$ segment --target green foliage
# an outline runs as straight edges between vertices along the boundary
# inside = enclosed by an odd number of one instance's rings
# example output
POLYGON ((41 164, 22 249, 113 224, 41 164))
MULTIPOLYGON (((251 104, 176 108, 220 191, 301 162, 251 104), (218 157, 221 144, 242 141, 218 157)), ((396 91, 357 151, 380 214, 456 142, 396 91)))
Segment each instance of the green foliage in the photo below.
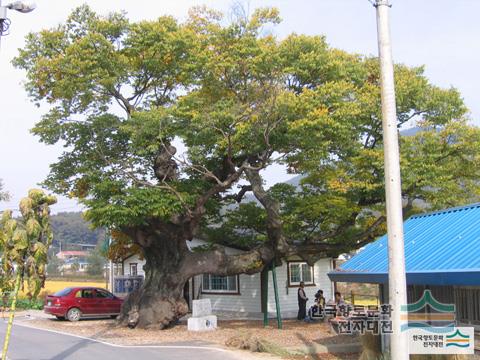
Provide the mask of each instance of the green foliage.
MULTIPOLYGON (((43 310, 44 304, 44 300, 42 299, 36 299, 22 298, 17 300, 16 307, 20 309, 27 310, 43 310)), ((9 307, 11 307, 11 299, 7 305, 9 307)))
POLYGON ((104 271, 105 262, 105 258, 100 254, 98 250, 91 252, 87 259, 88 264, 87 268, 87 272, 88 274, 93 276, 98 275, 102 275, 104 271))
MULTIPOLYGON (((259 9, 250 18, 240 17, 228 23, 220 13, 203 8, 193 9, 187 21, 181 23, 170 17, 132 23, 120 12, 101 17, 85 5, 74 11, 65 23, 55 28, 31 34, 13 64, 27 71, 27 91, 35 102, 47 101, 49 110, 32 131, 46 144, 65 143, 66 149, 44 183, 56 192, 79 198, 88 208, 87 217, 95 226, 108 226, 118 230, 140 229, 155 234, 172 228, 186 238, 199 233, 211 241, 248 248, 268 244, 273 241, 272 224, 280 228, 286 238, 293 244, 329 244, 339 253, 361 245, 385 231, 383 155, 380 96, 380 73, 377 59, 347 53, 329 46, 324 37, 293 34, 281 40, 264 31, 265 27, 280 22, 276 9, 259 9), (248 167, 256 172, 280 165, 302 178, 298 188, 278 183, 266 193, 279 207, 253 202, 233 206, 231 198, 237 185, 252 184, 244 169, 248 167), (173 144, 182 151, 178 154, 165 152, 173 144)), ((466 108, 457 90, 440 88, 429 83, 422 68, 396 64, 395 79, 399 131, 415 126, 422 130, 401 140, 402 184, 406 215, 422 210, 419 203, 434 208, 460 204, 479 199, 480 131, 466 122, 466 108)), ((18 243, 24 243, 24 233, 17 232, 18 243)), ((123 249, 131 249, 128 242, 122 241, 123 249)))
POLYGON ((23 198, 20 202, 19 206, 22 217, 18 220, 14 219, 11 211, 3 211, 0 222, 0 236, 2 251, 2 291, 13 289, 13 283, 18 275, 21 282, 26 281, 28 287, 27 294, 29 298, 36 298, 45 281, 45 269, 47 261, 47 252, 48 248, 51 244, 53 237, 49 221, 49 206, 56 202, 55 197, 47 195, 41 190, 33 189, 28 192, 28 197, 23 198))
POLYGON ((49 259, 48 264, 46 269, 48 277, 57 276, 61 274, 61 267, 63 266, 64 262, 56 256, 55 255, 50 258, 49 259))
POLYGON ((222 216, 222 225, 218 227, 205 228, 204 235, 212 242, 245 249, 256 245, 260 245, 267 240, 266 219, 265 211, 254 202, 240 203, 238 208, 231 209, 222 216))
POLYGON ((103 228, 94 229, 91 223, 84 219, 81 212, 61 212, 51 216, 51 225, 54 238, 54 244, 62 243, 62 249, 73 249, 78 244, 90 244, 95 245, 102 241, 105 237, 105 232, 103 228))
POLYGON ((80 267, 80 266, 79 262, 76 261, 72 263, 71 267, 71 271, 74 273, 79 271, 80 267))

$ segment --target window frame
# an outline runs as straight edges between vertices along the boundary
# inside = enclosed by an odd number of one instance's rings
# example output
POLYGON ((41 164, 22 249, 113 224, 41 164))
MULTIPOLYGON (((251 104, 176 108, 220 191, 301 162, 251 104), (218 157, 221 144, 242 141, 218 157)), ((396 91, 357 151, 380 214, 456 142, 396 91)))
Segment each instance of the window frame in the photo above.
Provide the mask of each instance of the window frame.
MULTIPOLYGON (((301 281, 297 282, 292 282, 291 279, 291 265, 300 265, 300 267, 304 264, 308 266, 311 270, 311 281, 309 282, 305 282, 305 287, 309 287, 316 286, 314 276, 314 266, 312 266, 308 265, 305 261, 287 261, 287 269, 288 287, 294 288, 299 287, 301 281)), ((302 276, 303 278, 303 273, 302 276)))
POLYGON ((130 276, 138 276, 138 263, 129 263, 129 270, 130 276), (132 273, 132 268, 135 268, 135 274, 132 273))
POLYGON ((95 297, 101 299, 113 299, 114 297, 114 295, 108 291, 104 289, 95 289, 95 297), (97 295, 102 293, 106 295, 105 297, 99 296, 97 295))
POLYGON ((79 288, 75 293, 74 297, 78 299, 95 299, 96 297, 96 293, 94 288, 79 288), (84 295, 87 291, 91 292, 91 296, 89 297, 85 297, 84 295), (80 293, 80 296, 77 295, 80 293))
POLYGON ((240 295, 240 279, 238 274, 236 275, 230 275, 234 277, 235 277, 236 283, 236 290, 218 290, 204 289, 204 279, 205 275, 208 275, 210 283, 211 283, 211 277, 214 276, 225 277, 223 276, 211 274, 203 274, 201 276, 201 293, 203 294, 220 295, 240 295))

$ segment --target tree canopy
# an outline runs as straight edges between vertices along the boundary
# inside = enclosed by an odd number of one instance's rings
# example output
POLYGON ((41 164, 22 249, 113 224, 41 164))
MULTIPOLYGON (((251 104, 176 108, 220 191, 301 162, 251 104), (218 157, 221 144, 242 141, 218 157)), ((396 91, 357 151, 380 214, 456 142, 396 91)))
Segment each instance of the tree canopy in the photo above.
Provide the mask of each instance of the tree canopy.
MULTIPOLYGON (((310 261, 320 256, 333 255, 361 246, 385 231, 383 153, 378 59, 349 53, 329 46, 324 37, 293 34, 280 40, 265 28, 280 21, 277 9, 258 8, 250 18, 238 17, 227 23, 223 14, 204 8, 193 9, 184 23, 166 15, 152 21, 130 22, 122 12, 101 16, 84 6, 77 8, 63 25, 27 35, 27 43, 13 63, 27 72, 26 89, 33 102, 47 102, 49 110, 32 130, 44 144, 65 144, 65 151, 52 167, 45 184, 53 191, 79 198, 88 208, 87 216, 95 225, 111 227, 142 249, 147 261, 147 278, 142 292, 153 286, 153 268, 161 266, 159 258, 187 277, 204 272, 224 274, 259 271, 267 262, 296 254, 310 261), (189 252, 184 242, 196 236, 217 244, 233 244, 252 251, 242 256, 227 256, 217 247, 200 254, 189 252), (299 188, 282 183, 266 189, 264 170, 279 165, 301 177, 299 188), (251 192, 255 202, 241 202, 251 192), (162 243, 159 253, 153 250, 162 243)), ((420 130, 415 135, 401 138, 402 187, 406 214, 418 211, 417 201, 425 201, 431 209, 467 202, 479 196, 480 130, 467 123, 467 110, 457 89, 442 89, 430 83, 421 68, 397 64, 394 69, 399 130, 416 125, 420 130)))

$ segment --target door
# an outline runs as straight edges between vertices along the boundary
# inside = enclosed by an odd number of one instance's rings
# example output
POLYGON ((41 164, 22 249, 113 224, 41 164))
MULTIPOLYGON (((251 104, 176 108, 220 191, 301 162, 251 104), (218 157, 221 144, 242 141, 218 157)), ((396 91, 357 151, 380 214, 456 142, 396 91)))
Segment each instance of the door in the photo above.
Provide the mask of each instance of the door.
POLYGON ((183 296, 188 306, 189 311, 191 310, 190 293, 190 280, 189 280, 184 284, 183 296))
POLYGON ((96 296, 98 300, 100 310, 102 311, 98 313, 105 314, 118 314, 120 311, 121 302, 116 299, 111 293, 105 290, 101 289, 96 289, 96 296))
POLYGON ((137 276, 138 274, 138 267, 137 263, 130 263, 130 275, 133 276, 137 276))
POLYGON ((97 299, 95 296, 94 289, 79 289, 75 295, 75 302, 76 306, 81 310, 84 315, 94 315, 98 313, 99 308, 97 299))

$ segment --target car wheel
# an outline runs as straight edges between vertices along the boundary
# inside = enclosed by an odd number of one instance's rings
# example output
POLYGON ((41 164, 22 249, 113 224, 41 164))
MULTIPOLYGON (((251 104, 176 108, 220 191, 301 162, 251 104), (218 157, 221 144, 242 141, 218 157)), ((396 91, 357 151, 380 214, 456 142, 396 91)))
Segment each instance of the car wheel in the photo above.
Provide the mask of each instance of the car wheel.
POLYGON ((67 316, 66 316, 69 321, 73 322, 78 321, 81 317, 82 313, 81 312, 78 308, 72 308, 67 312, 67 316))
POLYGON ((57 316, 55 317, 59 320, 65 320, 65 317, 63 316, 57 316))
POLYGON ((111 315, 111 317, 110 315, 111 319, 117 319, 118 315, 111 315))

